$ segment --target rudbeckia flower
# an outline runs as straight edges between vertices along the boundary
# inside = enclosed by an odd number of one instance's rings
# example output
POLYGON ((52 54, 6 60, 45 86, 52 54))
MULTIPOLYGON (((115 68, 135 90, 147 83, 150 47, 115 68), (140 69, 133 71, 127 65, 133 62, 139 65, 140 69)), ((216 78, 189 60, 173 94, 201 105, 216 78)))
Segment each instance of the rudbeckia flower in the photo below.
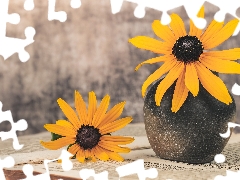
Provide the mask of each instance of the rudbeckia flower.
MULTIPOLYGON (((137 66, 135 70, 137 70, 144 64, 151 64, 159 62, 164 62, 164 64, 152 74, 147 79, 143 84, 142 89, 142 95, 144 98, 148 86, 166 73, 168 73, 158 86, 155 95, 156 106, 160 106, 162 98, 167 89, 176 81, 176 84, 172 101, 172 112, 177 112, 180 108, 186 99, 190 90, 194 97, 198 95, 199 89, 199 81, 208 92, 214 97, 220 101, 228 105, 232 102, 231 96, 229 94, 227 88, 221 79, 212 73, 212 71, 223 73, 240 73, 240 64, 231 60, 237 60, 240 56, 240 48, 236 48, 222 51, 209 51, 209 49, 215 48, 229 38, 233 33, 239 22, 237 19, 229 21, 225 26, 223 22, 212 21, 204 32, 196 27, 190 19, 190 30, 188 34, 186 32, 183 20, 176 14, 171 14, 171 25, 162 25, 159 20, 155 20, 152 24, 152 28, 155 34, 163 41, 144 36, 138 36, 128 40, 130 43, 139 48, 152 51, 152 52, 165 55, 144 61, 137 66)), ((204 18, 204 8, 202 7, 197 15, 200 17, 204 18)))
POLYGON ((61 148, 65 146, 69 145, 68 151, 75 156, 78 161, 83 162, 87 159, 89 160, 96 161, 96 158, 105 161, 109 159, 119 161, 123 161, 123 158, 117 153, 126 153, 130 152, 130 148, 118 146, 131 143, 134 139, 130 137, 112 136, 110 133, 114 132, 122 128, 128 124, 132 121, 132 117, 127 117, 118 119, 122 112, 125 104, 125 102, 122 102, 114 106, 111 110, 107 111, 110 99, 110 95, 106 95, 102 100, 99 106, 97 108, 97 101, 96 96, 94 92, 89 92, 89 100, 88 111, 86 105, 82 97, 79 92, 75 91, 75 106, 77 113, 63 100, 60 97, 57 101, 60 107, 68 120, 59 120, 54 124, 47 124, 44 126, 47 130, 60 136, 61 137, 53 141, 47 142, 41 141, 42 146, 49 149, 54 150, 61 148))

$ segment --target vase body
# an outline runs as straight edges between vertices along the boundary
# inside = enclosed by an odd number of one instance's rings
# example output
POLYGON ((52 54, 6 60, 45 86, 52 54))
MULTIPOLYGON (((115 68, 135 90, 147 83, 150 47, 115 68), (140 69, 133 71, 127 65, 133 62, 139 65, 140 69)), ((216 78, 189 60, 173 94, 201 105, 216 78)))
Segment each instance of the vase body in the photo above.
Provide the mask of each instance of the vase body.
POLYGON ((155 102, 155 95, 157 87, 161 80, 152 86, 148 92, 144 101, 144 108, 143 106, 145 127, 149 142, 152 148, 159 158, 189 163, 204 163, 211 162, 216 154, 220 154, 230 138, 222 138, 219 133, 226 133, 228 126, 228 122, 235 122, 236 106, 232 96, 233 101, 231 104, 227 105, 217 100, 203 88, 200 83, 199 94, 195 97, 189 92, 186 100, 180 109, 175 113, 171 112, 172 101, 175 83, 167 90, 162 99, 160 106, 157 106, 155 102))

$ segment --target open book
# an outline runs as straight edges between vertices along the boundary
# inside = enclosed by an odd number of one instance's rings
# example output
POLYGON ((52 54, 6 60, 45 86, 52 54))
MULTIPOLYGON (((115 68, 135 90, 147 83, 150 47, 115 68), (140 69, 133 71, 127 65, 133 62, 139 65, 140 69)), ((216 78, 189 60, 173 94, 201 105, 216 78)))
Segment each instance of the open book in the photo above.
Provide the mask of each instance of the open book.
POLYGON ((135 138, 134 143, 127 145, 133 150, 127 154, 121 154, 125 160, 124 162, 107 161, 108 162, 97 161, 96 163, 90 162, 80 164, 76 159, 71 160, 73 164, 73 168, 69 171, 64 171, 62 168, 61 163, 56 162, 51 162, 47 164, 47 170, 43 163, 46 159, 50 160, 58 158, 61 154, 61 150, 46 150, 39 144, 40 140, 49 141, 51 137, 50 133, 46 132, 38 134, 19 137, 19 142, 25 146, 21 150, 15 151, 12 147, 12 142, 8 140, 6 141, 0 141, 0 158, 2 159, 8 156, 12 156, 15 161, 14 167, 4 169, 6 179, 9 180, 22 179, 26 179, 26 177, 22 171, 23 166, 26 164, 32 165, 33 169, 33 173, 35 177, 42 175, 42 179, 50 175, 53 180, 58 179, 71 180, 80 179, 79 171, 85 169, 94 169, 96 174, 101 172, 108 171, 108 179, 118 180, 121 175, 121 180, 128 180, 139 179, 136 172, 130 175, 123 176, 116 171, 117 168, 133 163, 140 159, 144 159, 144 168, 146 169, 156 168, 158 172, 157 179, 164 180, 184 180, 188 179, 209 180, 213 180, 218 175, 226 176, 226 169, 235 172, 239 171, 240 167, 240 134, 233 134, 223 152, 222 153, 226 158, 226 162, 218 164, 214 162, 199 165, 195 165, 161 159, 157 157, 151 148, 147 139, 143 123, 138 124, 131 124, 114 134, 117 135, 130 136, 135 138), (49 170, 49 174, 45 173, 49 170))

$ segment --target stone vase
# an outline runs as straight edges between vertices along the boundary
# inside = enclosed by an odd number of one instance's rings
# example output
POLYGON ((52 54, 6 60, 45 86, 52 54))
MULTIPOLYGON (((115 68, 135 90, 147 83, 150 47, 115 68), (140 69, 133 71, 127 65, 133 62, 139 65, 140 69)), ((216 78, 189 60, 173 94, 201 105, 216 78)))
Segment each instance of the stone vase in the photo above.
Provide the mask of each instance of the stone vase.
POLYGON ((164 95, 160 106, 156 106, 155 99, 155 95, 157 87, 161 80, 159 80, 149 90, 144 101, 144 117, 145 127, 148 139, 153 150, 159 158, 195 164, 198 163, 204 163, 211 162, 214 158, 215 155, 221 153, 230 138, 222 138, 219 133, 226 133, 228 126, 228 122, 235 122, 236 107, 234 98, 231 104, 227 105, 219 101, 210 94, 200 85, 199 94, 195 97, 189 92, 186 100, 181 108, 175 113, 171 112, 172 101, 175 84, 176 82, 168 89, 164 95))

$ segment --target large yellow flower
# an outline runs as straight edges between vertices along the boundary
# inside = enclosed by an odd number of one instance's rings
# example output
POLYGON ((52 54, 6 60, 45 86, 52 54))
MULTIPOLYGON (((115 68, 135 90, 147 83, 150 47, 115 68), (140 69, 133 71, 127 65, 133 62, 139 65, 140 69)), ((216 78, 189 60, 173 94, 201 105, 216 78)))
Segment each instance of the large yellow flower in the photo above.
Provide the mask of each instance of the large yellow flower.
POLYGON ((57 102, 65 115, 69 121, 65 120, 59 120, 54 124, 47 124, 44 126, 47 130, 62 137, 54 141, 46 142, 41 141, 41 144, 46 148, 53 150, 55 150, 63 147, 69 145, 68 151, 74 155, 76 155, 77 161, 84 162, 86 158, 96 162, 96 158, 105 161, 109 159, 109 158, 118 161, 123 161, 123 158, 117 153, 126 153, 130 152, 130 148, 118 146, 131 143, 134 139, 130 137, 115 136, 111 136, 110 132, 111 133, 116 131, 122 128, 128 124, 132 121, 132 117, 127 117, 117 120, 121 114, 124 108, 125 102, 122 102, 116 105, 110 110, 106 113, 110 100, 110 96, 106 95, 102 100, 99 106, 97 108, 97 101, 96 96, 94 92, 89 92, 89 101, 88 112, 86 106, 86 105, 82 97, 79 92, 75 91, 75 106, 77 113, 63 100, 60 97, 57 102))
MULTIPOLYGON (((220 101, 227 104, 231 103, 232 100, 225 85, 222 80, 211 72, 211 70, 222 73, 240 73, 240 64, 239 64, 230 60, 237 60, 240 56, 240 48, 236 48, 222 51, 206 51, 217 46, 229 38, 233 33, 239 21, 236 19, 230 21, 224 26, 223 22, 212 21, 204 32, 196 27, 190 19, 190 31, 187 35, 182 19, 176 14, 171 14, 171 20, 170 27, 166 25, 162 25, 160 21, 156 20, 152 23, 153 32, 164 41, 160 41, 146 36, 138 36, 131 39, 128 41, 135 46, 142 49, 149 50, 155 53, 164 54, 164 56, 162 56, 150 59, 143 62, 138 65, 135 70, 137 70, 144 64, 151 64, 159 62, 164 62, 164 64, 146 79, 142 87, 142 95, 144 98, 148 86, 166 73, 169 72, 159 85, 158 85, 155 96, 156 105, 160 106, 162 98, 167 89, 177 80, 172 101, 172 112, 177 112, 180 108, 186 99, 189 91, 195 96, 197 96, 199 89, 199 80, 205 89, 213 96, 220 101)), ((198 14, 199 17, 204 17, 204 8, 202 7, 198 14)))

